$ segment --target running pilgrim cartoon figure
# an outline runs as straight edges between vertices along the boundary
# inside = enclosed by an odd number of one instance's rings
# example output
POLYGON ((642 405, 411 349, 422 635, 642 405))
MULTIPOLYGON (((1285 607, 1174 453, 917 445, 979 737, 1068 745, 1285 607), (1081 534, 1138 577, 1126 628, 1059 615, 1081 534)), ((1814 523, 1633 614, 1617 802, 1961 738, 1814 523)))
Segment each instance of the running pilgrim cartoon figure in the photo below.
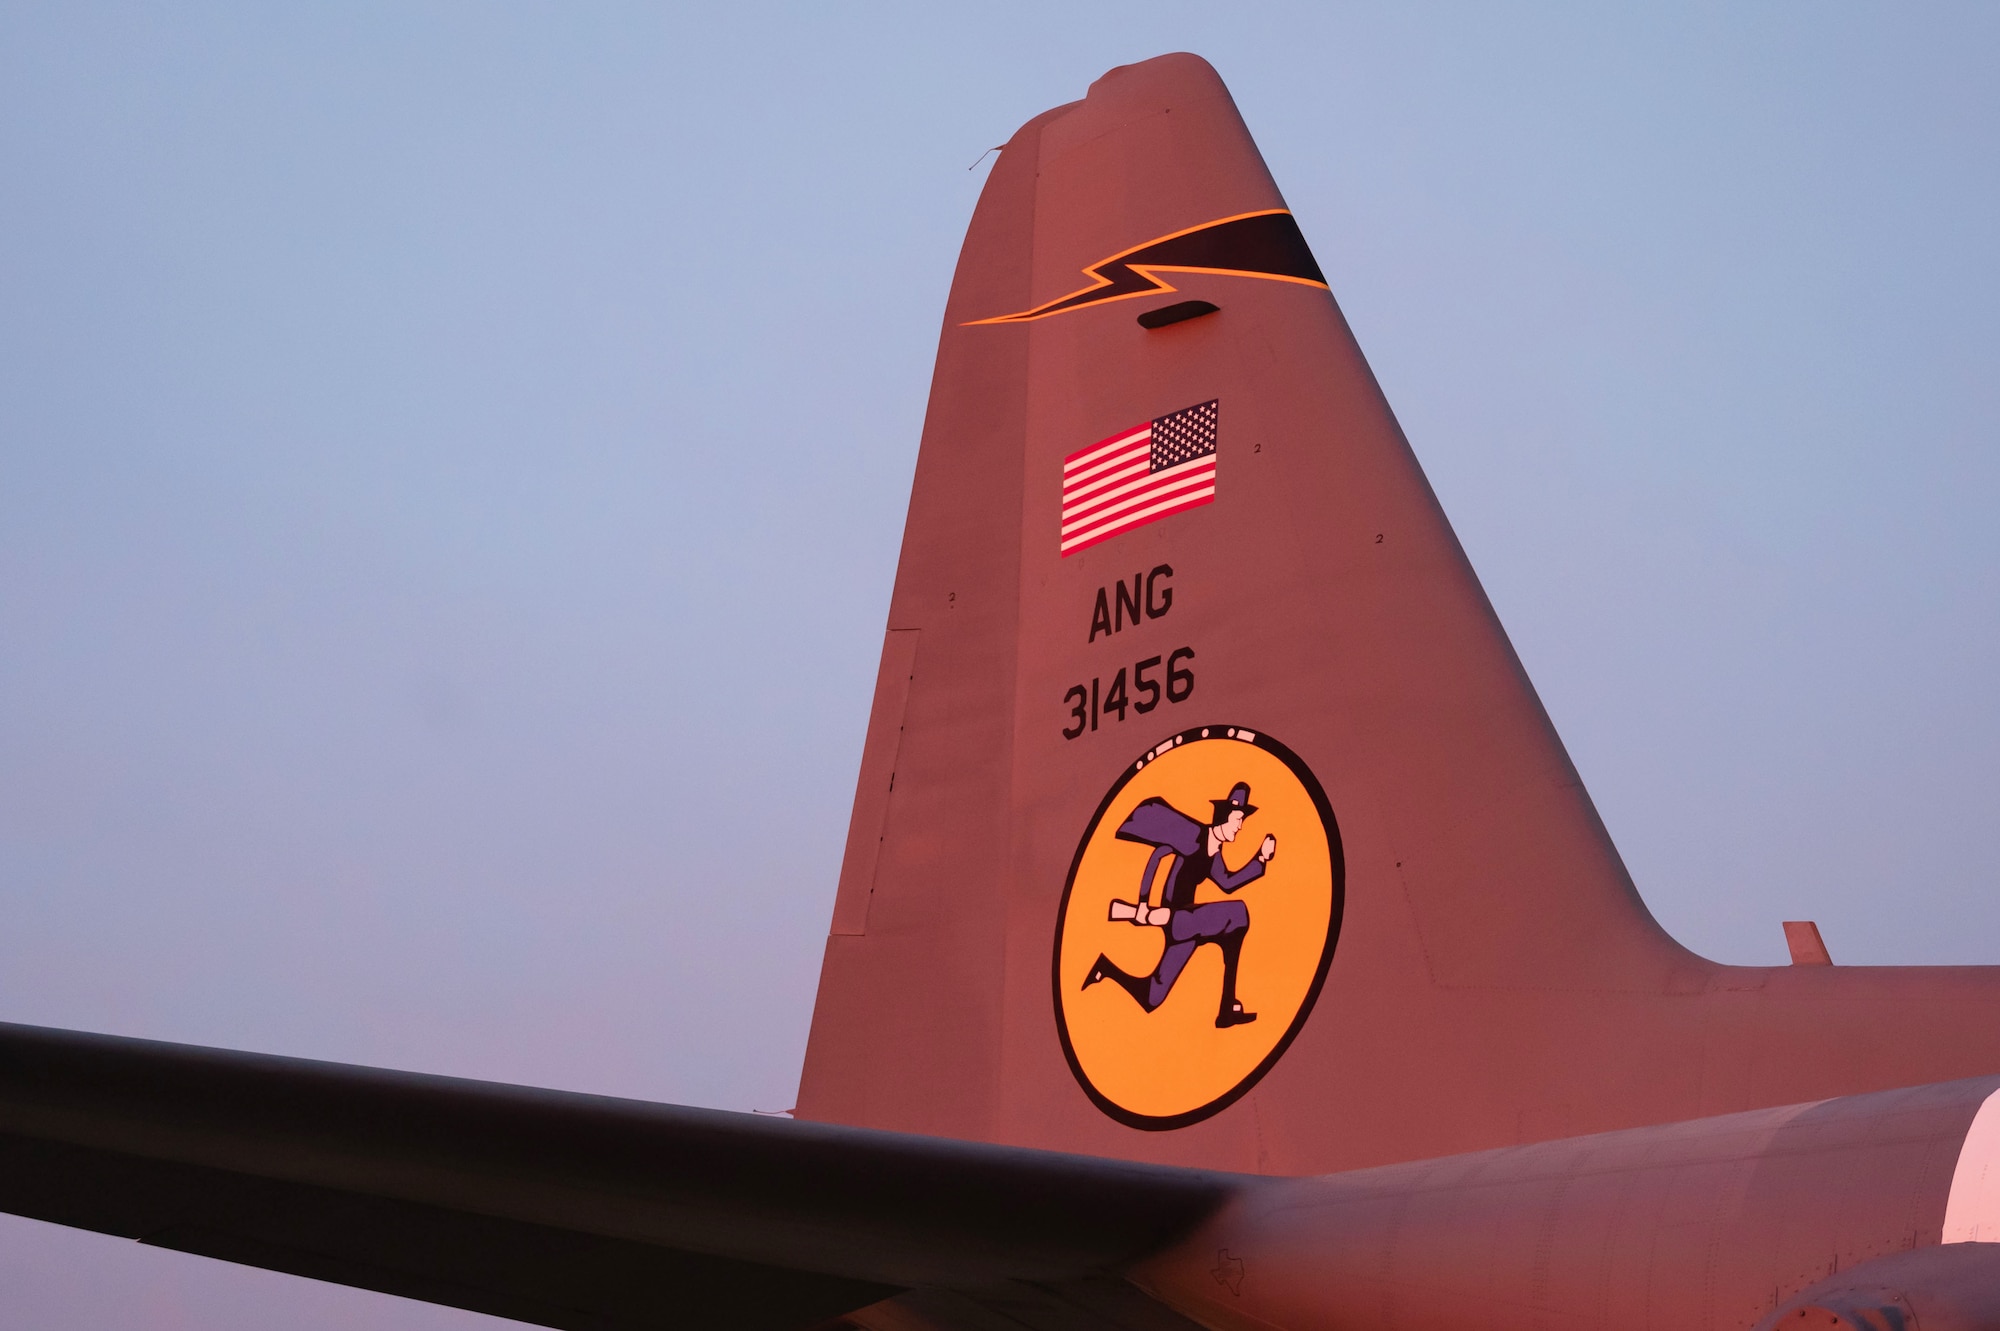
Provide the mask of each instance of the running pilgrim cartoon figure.
POLYGON ((1325 979, 1339 931, 1344 893, 1344 867, 1337 825, 1320 782, 1295 753, 1266 733, 1239 726, 1207 725, 1168 736, 1125 765, 1083 829, 1056 915, 1051 979, 1058 1037, 1073 1074, 1097 1108, 1130 1127, 1159 1130, 1183 1126, 1218 1112, 1248 1091, 1279 1059, 1304 1026, 1325 979))
POLYGON ((1130 975, 1101 953, 1082 985, 1087 988, 1109 978, 1125 988, 1148 1014, 1165 1002, 1197 948, 1212 943, 1220 949, 1225 966, 1215 1027, 1224 1028, 1255 1022, 1257 1013, 1245 1010, 1236 993, 1241 952, 1251 918, 1244 902, 1233 900, 1196 904, 1196 890, 1207 880, 1231 894, 1262 877, 1278 846, 1274 835, 1266 834, 1254 855, 1238 869, 1228 870, 1222 848, 1234 843, 1256 806, 1249 803, 1249 785, 1238 781, 1225 799, 1212 800, 1213 814, 1206 824, 1172 807, 1164 798, 1152 797, 1138 805, 1115 833, 1118 838, 1154 846, 1139 882, 1136 903, 1115 900, 1110 904, 1109 919, 1129 921, 1136 926, 1165 928, 1167 942, 1156 967, 1149 976, 1130 975), (1149 906, 1151 894, 1161 862, 1175 856, 1158 907, 1149 906))

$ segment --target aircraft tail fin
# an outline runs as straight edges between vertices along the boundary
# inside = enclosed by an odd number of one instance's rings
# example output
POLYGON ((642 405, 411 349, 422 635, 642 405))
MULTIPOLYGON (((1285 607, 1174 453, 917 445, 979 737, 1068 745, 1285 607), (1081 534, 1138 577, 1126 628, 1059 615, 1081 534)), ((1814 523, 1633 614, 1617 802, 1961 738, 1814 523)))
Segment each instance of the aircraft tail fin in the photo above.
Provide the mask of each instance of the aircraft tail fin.
POLYGON ((949 301, 799 1107, 804 1115, 898 1129, 1257 1167, 1227 1109, 1255 1086, 1260 1113, 1337 1101, 1354 1068, 1391 1055, 1432 986, 1517 986, 1560 973, 1568 985, 1658 988, 1681 954, 1647 916, 1226 90, 1205 61, 1178 54, 1111 71, 1078 102, 1031 120, 1002 150, 971 224, 949 301), (1209 866, 1224 876, 1259 864, 1262 880, 1225 893, 1192 855, 1163 851, 1145 890, 1199 933, 1169 983, 1169 929, 1111 921, 1107 901, 1136 902, 1153 848, 1115 835, 1140 802, 1161 799, 1200 829, 1240 780, 1259 809, 1209 866), (1232 1047, 1188 1087, 1135 1065, 1137 1042, 1186 1047, 1232 1047), (1163 992, 1151 1013, 1115 984, 1082 985, 1099 959, 1163 992))

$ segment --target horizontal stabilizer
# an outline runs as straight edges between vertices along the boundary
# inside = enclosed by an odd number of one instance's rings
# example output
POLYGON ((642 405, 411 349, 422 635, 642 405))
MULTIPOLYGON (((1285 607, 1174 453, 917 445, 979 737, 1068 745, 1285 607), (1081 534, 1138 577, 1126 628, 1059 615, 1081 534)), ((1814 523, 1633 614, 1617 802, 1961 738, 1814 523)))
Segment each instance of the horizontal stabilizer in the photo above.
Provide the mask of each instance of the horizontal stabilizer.
POLYGON ((242 1263, 576 1331, 671 1325, 756 1329, 812 1326, 909 1290, 973 1292, 1089 1281, 1182 1235, 1243 1183, 1230 1176, 530 1088, 0 1024, 0 1210, 242 1263))

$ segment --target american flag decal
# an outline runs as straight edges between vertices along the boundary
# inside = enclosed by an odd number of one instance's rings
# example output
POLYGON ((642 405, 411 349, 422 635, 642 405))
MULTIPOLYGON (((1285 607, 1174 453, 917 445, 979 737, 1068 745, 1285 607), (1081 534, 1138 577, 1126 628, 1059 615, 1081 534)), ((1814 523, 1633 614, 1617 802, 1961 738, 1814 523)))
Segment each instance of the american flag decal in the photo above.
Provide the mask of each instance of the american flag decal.
POLYGON ((1214 501, 1219 400, 1209 400, 1124 431, 1068 456, 1064 461, 1060 537, 1063 558, 1120 533, 1193 507, 1214 501))

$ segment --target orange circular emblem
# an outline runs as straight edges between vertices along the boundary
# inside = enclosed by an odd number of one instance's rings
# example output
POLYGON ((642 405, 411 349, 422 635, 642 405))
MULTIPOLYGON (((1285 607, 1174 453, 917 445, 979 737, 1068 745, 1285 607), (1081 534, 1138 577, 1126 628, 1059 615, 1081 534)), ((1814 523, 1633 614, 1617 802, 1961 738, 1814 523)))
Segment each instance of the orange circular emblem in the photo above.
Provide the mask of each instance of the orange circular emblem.
POLYGON ((1209 1117, 1242 1096, 1278 1061, 1309 1015, 1330 964, 1343 913, 1344 865, 1337 824, 1318 780, 1296 755, 1269 736, 1240 727, 1209 726, 1173 735, 1128 767, 1100 804, 1079 843, 1059 910, 1053 976, 1057 1025, 1068 1062, 1084 1090, 1103 1112, 1135 1128, 1172 1129, 1209 1117))

